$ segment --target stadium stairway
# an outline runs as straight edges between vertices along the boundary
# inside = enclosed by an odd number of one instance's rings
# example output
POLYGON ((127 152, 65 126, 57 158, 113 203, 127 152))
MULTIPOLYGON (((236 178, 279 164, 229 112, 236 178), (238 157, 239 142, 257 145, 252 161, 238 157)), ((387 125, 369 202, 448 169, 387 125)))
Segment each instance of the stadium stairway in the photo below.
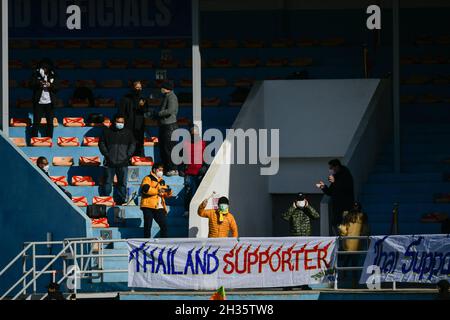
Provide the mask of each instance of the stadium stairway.
POLYGON ((360 199, 368 216, 372 234, 377 235, 389 234, 394 203, 399 203, 399 234, 418 234, 441 233, 441 225, 437 223, 422 223, 421 219, 423 215, 431 213, 439 213, 450 214, 450 204, 437 202, 435 198, 437 194, 450 193, 450 180, 446 177, 450 170, 450 166, 445 160, 449 158, 450 136, 450 117, 448 85, 441 80, 450 74, 450 60, 438 62, 429 57, 449 56, 450 46, 437 44, 419 45, 407 45, 402 48, 402 53, 407 57, 413 57, 411 61, 403 63, 401 67, 401 76, 402 80, 401 91, 402 100, 401 109, 401 173, 393 173, 393 140, 389 141, 379 156, 376 166, 365 185, 361 194, 360 199))

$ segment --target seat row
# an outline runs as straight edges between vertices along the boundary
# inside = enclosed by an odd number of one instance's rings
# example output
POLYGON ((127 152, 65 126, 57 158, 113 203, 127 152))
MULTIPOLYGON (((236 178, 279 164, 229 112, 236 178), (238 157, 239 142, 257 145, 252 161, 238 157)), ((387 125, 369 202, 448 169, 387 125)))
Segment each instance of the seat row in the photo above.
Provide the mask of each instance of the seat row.
MULTIPOLYGON (((9 44, 11 49, 29 49, 33 48, 46 49, 55 49, 59 48, 72 49, 90 48, 91 49, 105 49, 109 48, 122 49, 131 49, 135 48, 148 49, 154 49, 161 48, 174 49, 187 48, 191 46, 191 42, 185 39, 170 39, 166 40, 148 39, 140 40, 90 40, 86 41, 78 40, 64 40, 60 41, 52 40, 39 40, 35 41, 27 40, 11 40, 9 44)), ((332 37, 324 39, 313 39, 309 38, 291 39, 278 39, 271 41, 266 41, 254 39, 249 39, 240 41, 236 40, 217 40, 219 41, 203 40, 200 44, 201 48, 262 48, 267 47, 278 48, 314 46, 338 46, 346 44, 346 40, 341 37, 332 37)))
MULTIPOLYGON (((97 167, 101 166, 101 160, 99 156, 81 156, 78 160, 78 166, 85 167, 97 167)), ((52 161, 52 165, 56 167, 71 167, 75 165, 73 157, 67 156, 63 157, 53 157, 52 161)), ((153 166, 154 162, 152 157, 140 157, 136 156, 131 158, 131 166, 153 166)), ((30 161, 36 164, 39 157, 29 157, 30 161)))
MULTIPOLYGON (((59 80, 59 87, 62 89, 86 87, 91 88, 129 88, 132 84, 132 80, 127 81, 110 79, 109 80, 105 80, 99 83, 95 80, 77 80, 73 82, 69 80, 59 80)), ((224 78, 209 78, 204 81, 204 87, 226 87, 230 86, 235 87, 250 87, 255 81, 255 79, 247 78, 239 78, 233 81, 229 81, 224 78)), ((30 80, 18 81, 10 78, 9 82, 9 86, 13 88, 21 87, 26 89, 30 88, 30 80)), ((156 80, 152 81, 146 80, 141 80, 142 88, 159 88, 164 80, 156 80)), ((183 79, 179 80, 169 79, 169 81, 173 82, 176 86, 184 88, 192 88, 192 79, 183 79)), ((96 100, 100 106, 108 102, 107 98, 97 98, 96 100)))
MULTIPOLYGON (((100 137, 84 137, 81 144, 80 141, 77 137, 57 137, 57 145, 60 147, 98 147, 100 137)), ((53 148, 53 139, 49 137, 32 137, 30 140, 30 147, 46 147, 53 148)), ((17 147, 27 147, 26 138, 17 137, 12 137, 11 140, 17 147)), ((155 138, 145 138, 144 145, 146 147, 152 147, 156 145, 155 138)))
MULTIPOLYGON (((263 62, 257 58, 240 58, 238 62, 234 62, 228 58, 219 58, 208 62, 202 61, 202 67, 219 68, 225 68, 238 67, 242 68, 267 67, 282 67, 286 66, 297 67, 303 67, 313 65, 313 59, 308 57, 293 58, 291 59, 284 57, 273 57, 263 62)), ((109 60, 104 63, 101 59, 83 60, 78 65, 75 61, 68 59, 54 61, 57 69, 73 69, 77 68, 86 69, 101 69, 105 67, 112 69, 125 69, 130 67, 128 60, 116 59, 109 60)), ((157 63, 150 60, 133 60, 131 66, 137 69, 152 69, 156 67, 165 69, 172 68, 192 68, 192 59, 188 58, 184 63, 180 60, 171 58, 161 60, 157 63)), ((23 69, 27 68, 27 63, 17 59, 13 59, 9 61, 9 69, 23 69)), ((28 67, 35 68, 38 64, 39 60, 32 60, 28 67)))

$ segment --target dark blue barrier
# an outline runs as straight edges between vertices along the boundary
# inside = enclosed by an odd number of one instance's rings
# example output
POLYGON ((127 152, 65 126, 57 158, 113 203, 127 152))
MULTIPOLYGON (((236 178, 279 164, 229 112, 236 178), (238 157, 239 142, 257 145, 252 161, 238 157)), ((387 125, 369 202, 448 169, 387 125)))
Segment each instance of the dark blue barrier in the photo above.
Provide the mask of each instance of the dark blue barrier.
MULTIPOLYGON (((47 233, 51 233, 53 241, 77 237, 89 237, 92 232, 89 219, 80 209, 73 205, 59 188, 29 160, 22 151, 15 147, 4 135, 0 130, 0 175, 1 179, 0 194, 0 271, 23 249, 23 243, 30 241, 47 241, 47 233)), ((6 288, 19 279, 22 271, 19 263, 16 267, 10 270, 0 278, 0 292, 4 292, 6 288)))

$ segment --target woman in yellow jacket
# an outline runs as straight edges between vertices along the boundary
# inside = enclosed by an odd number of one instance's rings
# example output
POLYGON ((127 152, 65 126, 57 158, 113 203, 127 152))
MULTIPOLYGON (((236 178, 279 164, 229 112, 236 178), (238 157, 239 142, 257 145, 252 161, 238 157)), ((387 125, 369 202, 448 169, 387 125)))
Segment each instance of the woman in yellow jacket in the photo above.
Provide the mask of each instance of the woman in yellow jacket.
POLYGON ((165 185, 163 177, 164 168, 162 164, 158 163, 153 165, 150 175, 146 176, 143 180, 141 186, 141 194, 142 198, 140 206, 144 216, 144 238, 151 238, 151 230, 153 219, 156 221, 160 228, 160 238, 168 238, 167 215, 167 209, 165 199, 171 197, 173 193, 169 186, 165 185))
POLYGON ((198 209, 198 215, 204 218, 208 218, 209 222, 209 238, 224 238, 229 237, 231 231, 231 237, 238 238, 238 228, 233 215, 229 211, 229 200, 225 197, 221 197, 218 202, 219 208, 216 210, 212 209, 208 210, 205 209, 207 205, 208 199, 204 200, 200 205, 198 209))

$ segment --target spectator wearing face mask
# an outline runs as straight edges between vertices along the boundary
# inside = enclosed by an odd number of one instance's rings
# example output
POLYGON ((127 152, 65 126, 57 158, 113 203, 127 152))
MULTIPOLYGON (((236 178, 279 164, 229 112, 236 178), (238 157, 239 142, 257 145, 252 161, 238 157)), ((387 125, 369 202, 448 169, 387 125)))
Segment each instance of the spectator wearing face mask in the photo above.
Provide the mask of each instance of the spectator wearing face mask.
POLYGON ((46 137, 52 138, 54 127, 53 123, 54 115, 54 109, 57 97, 56 96, 59 87, 59 83, 54 70, 52 61, 47 58, 41 60, 32 75, 30 84, 33 91, 32 104, 33 102, 33 126, 31 134, 32 137, 37 137, 39 126, 43 117, 45 116, 47 122, 46 129, 46 137))
POLYGON ((147 111, 147 101, 143 95, 143 91, 142 82, 138 80, 133 82, 133 87, 132 91, 125 96, 121 101, 119 110, 121 114, 123 114, 125 118, 125 127, 132 131, 136 142, 136 149, 133 156, 145 157, 144 145, 145 127, 145 121, 144 116, 147 111))
POLYGON ((160 162, 153 165, 153 166, 150 174, 143 179, 141 186, 141 192, 142 198, 140 206, 144 217, 144 238, 151 238, 151 228, 154 219, 160 227, 160 238, 168 238, 167 213, 167 209, 165 199, 171 197, 173 193, 170 187, 166 185, 163 179, 164 167, 160 162))
MULTIPOLYGON (((39 157, 36 163, 39 168, 48 176, 49 176, 49 163, 46 157, 39 157)), ((72 199, 72 197, 71 193, 64 189, 63 187, 59 186, 58 186, 65 194, 68 198, 72 199)))
POLYGON ((296 236, 294 237, 305 236, 311 236, 312 230, 311 219, 319 219, 319 214, 309 203, 303 193, 299 193, 296 199, 292 205, 287 211, 282 214, 283 219, 289 222, 290 228, 290 236, 296 236))
MULTIPOLYGON (((309 203, 303 193, 299 193, 296 199, 292 205, 287 211, 282 214, 283 219, 289 222, 290 228, 290 236, 296 237, 305 236, 311 236, 312 232, 312 228, 311 219, 319 219, 319 214, 309 203)), ((303 285, 299 287, 302 290, 312 290, 308 285, 303 285)))
POLYGON ((229 237, 231 232, 231 237, 238 238, 238 228, 235 220, 233 215, 229 211, 229 200, 225 197, 221 197, 218 202, 218 209, 212 209, 206 210, 208 199, 204 200, 200 205, 198 209, 198 216, 209 219, 209 231, 208 238, 224 238, 229 237))
POLYGON ((354 200, 354 187, 352 174, 348 168, 342 165, 338 159, 334 159, 329 162, 329 170, 330 174, 328 179, 330 183, 329 187, 322 181, 316 184, 317 188, 321 189, 323 193, 331 197, 331 204, 332 210, 331 225, 335 234, 337 234, 337 227, 341 224, 343 216, 343 212, 351 210, 353 208, 354 200))
POLYGON ((184 216, 188 218, 189 212, 189 205, 207 171, 208 167, 204 160, 204 153, 206 146, 206 142, 200 137, 198 125, 192 126, 190 131, 191 135, 191 141, 185 142, 183 152, 187 152, 185 155, 189 162, 185 164, 184 169, 180 171, 180 175, 184 176, 184 187, 185 195, 184 199, 185 211, 184 216))
POLYGON ((113 125, 109 128, 105 128, 99 142, 99 147, 100 151, 104 157, 105 173, 105 182, 102 196, 110 196, 112 191, 112 186, 115 174, 117 177, 117 194, 114 200, 118 206, 126 203, 127 189, 128 164, 135 151, 135 140, 133 134, 129 129, 125 128, 125 121, 124 116, 119 114, 115 116, 113 125))

